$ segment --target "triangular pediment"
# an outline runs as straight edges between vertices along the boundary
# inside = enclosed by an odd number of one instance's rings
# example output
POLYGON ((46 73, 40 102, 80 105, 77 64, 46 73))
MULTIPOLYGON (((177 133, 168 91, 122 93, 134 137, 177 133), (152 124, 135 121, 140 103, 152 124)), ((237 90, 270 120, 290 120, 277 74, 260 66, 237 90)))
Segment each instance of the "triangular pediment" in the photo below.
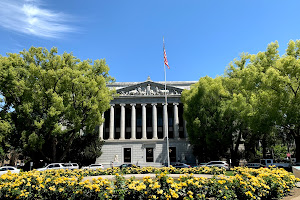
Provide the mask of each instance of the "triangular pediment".
POLYGON ((147 96, 158 96, 165 95, 165 91, 167 93, 167 95, 181 95, 183 89, 167 85, 165 90, 165 85, 160 83, 154 82, 150 80, 147 80, 147 81, 139 83, 135 85, 131 85, 127 87, 122 88, 117 90, 117 93, 121 96, 138 96, 142 95, 147 96))

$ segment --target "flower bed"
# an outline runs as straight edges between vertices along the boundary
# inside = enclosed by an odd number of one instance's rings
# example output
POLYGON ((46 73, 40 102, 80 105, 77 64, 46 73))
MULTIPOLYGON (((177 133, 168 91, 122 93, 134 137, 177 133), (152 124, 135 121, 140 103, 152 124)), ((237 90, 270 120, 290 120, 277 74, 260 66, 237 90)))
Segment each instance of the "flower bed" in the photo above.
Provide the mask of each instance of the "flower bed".
MULTIPOLYGON (((42 172, 35 171, 25 172, 19 174, 5 174, 0 177, 0 199, 88 199, 86 200, 95 199, 207 199, 213 197, 217 199, 277 199, 287 194, 298 180, 290 173, 282 169, 270 168, 272 169, 264 168, 259 169, 237 168, 234 169, 235 175, 228 177, 223 176, 219 177, 216 176, 210 179, 204 178, 196 178, 191 174, 186 174, 177 179, 174 179, 168 176, 169 170, 171 173, 173 169, 164 168, 162 169, 152 169, 159 172, 154 180, 147 176, 140 180, 136 180, 133 178, 127 180, 122 176, 115 172, 116 181, 109 181, 100 177, 91 181, 82 181, 83 177, 91 172, 87 170, 76 170, 72 171, 68 170, 57 170, 42 172)), ((197 172, 200 169, 193 169, 197 172)))
POLYGON ((117 167, 113 167, 115 168, 109 168, 105 170, 97 169, 99 170, 78 170, 78 173, 80 173, 84 176, 89 176, 110 175, 115 175, 116 173, 121 174, 157 174, 163 172, 171 174, 183 174, 187 173, 202 174, 210 174, 215 175, 224 174, 226 170, 224 168, 212 167, 203 167, 185 168, 165 167, 160 168, 150 167, 145 167, 141 168, 137 167, 133 167, 123 168, 121 169, 117 167))

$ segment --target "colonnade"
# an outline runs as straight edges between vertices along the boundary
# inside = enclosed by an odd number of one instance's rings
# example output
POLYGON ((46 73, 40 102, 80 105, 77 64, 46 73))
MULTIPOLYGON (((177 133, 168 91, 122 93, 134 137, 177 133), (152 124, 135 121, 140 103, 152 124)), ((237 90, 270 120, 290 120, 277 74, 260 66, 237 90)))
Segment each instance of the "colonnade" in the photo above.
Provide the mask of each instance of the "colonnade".
MULTIPOLYGON (((179 103, 173 103, 173 131, 175 139, 179 138, 179 124, 178 107, 179 103)), ((152 139, 158 139, 157 112, 157 103, 152 103, 152 129, 153 135, 152 139)), ((130 104, 131 108, 131 135, 130 139, 135 140, 136 138, 136 103, 130 104)), ((125 108, 126 104, 119 104, 121 108, 120 119, 120 136, 119 140, 125 140, 125 108)), ((109 129, 109 135, 108 140, 113 140, 114 138, 115 127, 114 122, 115 104, 111 104, 110 112, 109 129)), ((167 104, 162 103, 163 107, 163 138, 167 137, 168 131, 168 113, 167 104)), ((147 139, 146 113, 146 108, 147 104, 143 103, 139 105, 141 105, 142 109, 142 139, 147 139)), ((103 140, 103 122, 99 128, 99 137, 103 140)), ((185 139, 187 136, 185 122, 183 119, 184 137, 185 139)))

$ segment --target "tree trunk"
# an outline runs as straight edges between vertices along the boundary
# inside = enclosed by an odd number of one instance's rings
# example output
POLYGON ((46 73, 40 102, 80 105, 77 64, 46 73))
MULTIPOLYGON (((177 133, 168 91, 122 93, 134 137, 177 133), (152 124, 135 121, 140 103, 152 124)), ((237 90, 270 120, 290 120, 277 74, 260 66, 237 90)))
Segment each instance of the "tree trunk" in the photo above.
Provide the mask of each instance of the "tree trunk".
POLYGON ((299 162, 300 160, 300 136, 294 136, 296 148, 296 161, 299 162))
POLYGON ((266 144, 265 133, 262 140, 262 149, 263 153, 262 151, 263 157, 263 158, 267 158, 267 148, 266 150, 267 146, 266 144))
POLYGON ((52 138, 52 162, 56 162, 56 150, 57 140, 55 136, 52 138))
POLYGON ((242 134, 242 133, 243 132, 239 131, 237 139, 236 144, 234 147, 231 157, 233 166, 238 166, 239 164, 237 160, 238 151, 241 138, 242 134))

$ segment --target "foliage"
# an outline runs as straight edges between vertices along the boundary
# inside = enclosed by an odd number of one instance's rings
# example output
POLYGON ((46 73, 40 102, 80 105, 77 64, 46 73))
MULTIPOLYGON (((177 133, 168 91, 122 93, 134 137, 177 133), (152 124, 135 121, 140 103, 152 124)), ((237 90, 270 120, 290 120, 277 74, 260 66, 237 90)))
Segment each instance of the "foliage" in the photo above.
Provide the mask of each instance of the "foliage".
POLYGON ((273 145, 274 159, 279 160, 285 160, 287 157, 287 147, 285 146, 280 145, 282 144, 278 144, 274 146, 273 145))
MULTIPOLYGON (((4 99, 3 111, 9 116, 12 129, 9 138, 10 144, 16 148, 21 148, 24 155, 29 157, 33 161, 45 160, 44 162, 68 161, 67 155, 69 154, 71 149, 76 154, 73 142, 77 140, 89 141, 85 139, 96 134, 95 127, 103 122, 102 113, 109 108, 109 103, 112 99, 113 92, 106 87, 107 83, 113 80, 108 73, 109 69, 104 60, 97 60, 93 62, 90 60, 81 61, 70 53, 64 53, 61 55, 57 55, 57 49, 53 48, 49 51, 44 48, 40 48, 31 47, 28 51, 24 50, 18 54, 14 53, 8 53, 6 57, 0 57, 0 92, 4 99)), ((88 146, 88 143, 82 143, 81 146, 88 146)))
POLYGON ((214 79, 206 77, 200 79, 198 83, 192 85, 191 90, 184 91, 182 95, 182 101, 184 104, 184 116, 187 122, 187 128, 191 142, 194 146, 195 152, 201 161, 212 160, 216 160, 223 156, 231 143, 232 127, 232 118, 226 112, 223 101, 229 98, 229 93, 224 89, 221 77, 214 79))
POLYGON ((170 177, 165 173, 160 173, 153 179, 146 175, 141 181, 134 178, 126 179, 118 174, 115 175, 115 180, 109 180, 102 177, 95 178, 90 181, 88 180, 83 181, 82 170, 69 171, 59 170, 40 172, 36 171, 22 172, 18 175, 9 173, 5 174, 0 177, 0 198, 3 199, 97 199, 197 199, 207 199, 211 198, 220 199, 259 199, 263 200, 272 199, 279 199, 288 194, 298 180, 291 174, 282 169, 270 168, 253 169, 243 168, 234 168, 235 175, 230 177, 223 176, 219 177, 216 176, 210 179, 202 177, 195 177, 191 174, 181 175, 177 180, 170 177))
POLYGON ((96 162, 96 158, 100 157, 102 153, 101 148, 103 144, 103 140, 100 140, 98 134, 91 133, 93 134, 87 134, 87 136, 85 137, 79 137, 75 139, 74 138, 73 144, 67 157, 68 157, 69 161, 75 162, 79 164, 79 166, 85 166, 96 162), (81 145, 84 144, 86 145, 81 145))
POLYGON ((279 135, 285 144, 293 138, 297 147, 296 158, 300 160, 300 129, 299 125, 300 113, 300 96, 299 98, 300 78, 300 40, 295 41, 290 41, 284 55, 280 56, 278 50, 279 46, 277 42, 269 44, 266 51, 255 54, 242 53, 239 59, 236 59, 230 63, 224 75, 214 79, 207 77, 202 78, 188 91, 184 91, 182 98, 185 107, 184 113, 190 138, 195 148, 200 154, 200 158, 211 159, 209 153, 202 154, 205 152, 210 152, 218 158, 226 156, 225 152, 231 151, 230 157, 237 157, 236 151, 241 138, 243 139, 245 146, 245 157, 249 159, 257 158, 255 154, 259 145, 262 147, 262 157, 266 157, 272 151, 272 147, 277 144, 277 139, 279 135), (226 136, 228 141, 221 137, 222 135, 226 136), (214 149, 207 150, 212 145, 214 149), (217 141, 211 140, 210 136, 217 141), (228 145, 230 140, 232 146, 228 145))
POLYGON ((237 80, 221 77, 213 79, 209 77, 205 77, 200 79, 198 83, 192 85, 190 90, 184 91, 181 99, 184 104, 184 117, 187 122, 187 128, 190 140, 194 147, 195 153, 200 161, 218 160, 225 157, 232 159, 233 164, 237 164, 236 161, 238 157, 238 149, 242 138, 242 134, 246 135, 247 129, 243 113, 247 111, 247 105, 241 95, 233 94, 238 84, 237 80), (242 108, 244 112, 241 112, 242 108))
POLYGON ((217 175, 224 174, 226 170, 224 168, 212 167, 204 167, 184 168, 175 168, 171 166, 172 167, 164 167, 160 168, 152 167, 145 167, 141 168, 137 167, 129 167, 120 169, 119 167, 109 168, 105 170, 100 169, 94 170, 79 170, 80 174, 83 176, 92 176, 105 175, 126 174, 148 174, 152 173, 156 174, 160 173, 177 174, 184 174, 188 173, 199 174, 208 174, 217 175))

